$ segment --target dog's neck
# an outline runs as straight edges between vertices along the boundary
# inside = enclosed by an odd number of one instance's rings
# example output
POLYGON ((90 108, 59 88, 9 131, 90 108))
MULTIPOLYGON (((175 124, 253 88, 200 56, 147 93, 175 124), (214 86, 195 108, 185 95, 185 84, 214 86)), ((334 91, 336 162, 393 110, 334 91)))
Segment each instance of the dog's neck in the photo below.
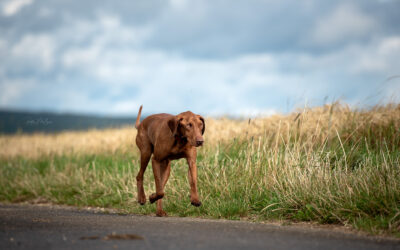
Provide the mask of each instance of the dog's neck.
POLYGON ((187 138, 182 136, 176 135, 175 136, 175 140, 174 145, 184 146, 188 142, 187 138))

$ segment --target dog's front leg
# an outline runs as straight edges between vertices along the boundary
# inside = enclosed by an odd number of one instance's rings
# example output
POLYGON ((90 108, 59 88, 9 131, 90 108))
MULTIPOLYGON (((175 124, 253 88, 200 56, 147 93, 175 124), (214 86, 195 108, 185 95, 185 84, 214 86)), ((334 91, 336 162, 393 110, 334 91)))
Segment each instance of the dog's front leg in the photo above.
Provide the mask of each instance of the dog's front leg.
POLYGON ((196 159, 197 153, 196 155, 196 150, 193 150, 187 159, 187 162, 189 166, 188 177, 190 185, 190 192, 191 200, 191 204, 197 207, 201 205, 201 202, 200 202, 197 190, 197 170, 196 159))
POLYGON ((152 165, 155 183, 156 189, 156 193, 151 194, 149 197, 150 202, 153 203, 159 199, 162 199, 164 196, 164 192, 162 183, 161 170, 161 163, 154 159, 154 156, 152 160, 152 165))
MULTIPOLYGON (((164 189, 169 177, 171 168, 171 163, 168 159, 161 164, 161 175, 162 185, 163 189, 164 189)), ((167 216, 167 213, 163 210, 162 205, 162 200, 164 199, 160 199, 158 200, 157 201, 157 208, 156 215, 160 217, 167 216)))

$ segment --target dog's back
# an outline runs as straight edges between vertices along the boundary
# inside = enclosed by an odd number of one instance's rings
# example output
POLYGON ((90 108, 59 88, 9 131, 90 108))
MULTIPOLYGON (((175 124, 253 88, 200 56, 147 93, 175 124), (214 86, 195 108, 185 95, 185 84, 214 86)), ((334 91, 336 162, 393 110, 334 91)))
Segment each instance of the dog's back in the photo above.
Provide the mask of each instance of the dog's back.
POLYGON ((147 117, 142 121, 138 127, 138 136, 139 140, 144 138, 142 137, 147 137, 150 143, 154 146, 154 145, 159 137, 163 137, 166 135, 172 135, 170 130, 167 124, 168 124, 167 121, 174 117, 173 115, 164 113, 159 113, 161 114, 157 114, 151 115, 147 117))

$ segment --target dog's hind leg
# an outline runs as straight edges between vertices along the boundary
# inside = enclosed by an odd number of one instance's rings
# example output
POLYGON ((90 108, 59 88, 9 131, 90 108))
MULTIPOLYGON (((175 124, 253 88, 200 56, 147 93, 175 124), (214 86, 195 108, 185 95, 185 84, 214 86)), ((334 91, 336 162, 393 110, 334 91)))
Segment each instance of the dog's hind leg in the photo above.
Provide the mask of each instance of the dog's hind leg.
POLYGON ((146 201, 146 198, 143 185, 143 177, 149 161, 153 152, 153 147, 151 143, 145 133, 143 133, 143 129, 139 127, 138 132, 136 139, 136 143, 140 151, 140 169, 137 176, 136 175, 137 185, 137 201, 142 205, 144 205, 146 201))
POLYGON ((149 151, 145 150, 141 152, 141 158, 140 160, 141 164, 139 172, 137 176, 136 175, 137 185, 137 198, 138 202, 142 205, 144 205, 146 201, 146 198, 143 185, 143 179, 144 173, 147 167, 149 161, 151 157, 151 151, 149 151))

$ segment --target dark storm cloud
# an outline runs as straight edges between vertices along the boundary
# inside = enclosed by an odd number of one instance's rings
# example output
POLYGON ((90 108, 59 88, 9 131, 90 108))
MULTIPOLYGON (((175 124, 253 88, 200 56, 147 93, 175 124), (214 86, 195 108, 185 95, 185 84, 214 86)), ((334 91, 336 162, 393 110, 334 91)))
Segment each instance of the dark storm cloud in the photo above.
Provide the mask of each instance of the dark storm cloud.
POLYGON ((210 2, 206 1, 179 1, 181 6, 175 6, 167 1, 100 1, 50 1, 40 0, 33 3, 16 14, 10 17, 0 16, 1 30, 7 37, 17 39, 27 32, 51 32, 71 20, 94 20, 99 13, 106 13, 118 16, 125 25, 142 26, 150 26, 155 30, 145 45, 149 48, 172 50, 183 54, 188 57, 198 56, 205 57, 218 57, 235 56, 248 53, 271 53, 286 51, 305 51, 309 53, 319 53, 352 43, 369 41, 379 34, 399 34, 400 26, 393 24, 400 23, 398 12, 400 8, 400 1, 374 1, 370 0, 350 1, 264 1, 260 0, 252 1, 236 1, 218 0, 210 2), (345 39, 338 43, 334 43, 329 46, 318 46, 310 40, 312 31, 321 19, 333 11, 342 4, 353 5, 376 22, 376 27, 363 37, 345 39))
POLYGON ((125 23, 136 25, 143 25, 154 19, 154 17, 160 14, 168 3, 167 1, 158 0, 138 1, 102 1, 90 0, 80 1, 60 0, 56 1, 46 0, 37 0, 28 6, 23 8, 15 14, 10 16, 0 15, 0 26, 2 33, 9 38, 18 39, 23 35, 29 32, 33 33, 48 32, 52 32, 61 26, 67 24, 71 20, 94 20, 100 13, 110 13, 121 17, 125 23))
POLYGON ((182 53, 186 56, 218 57, 235 56, 248 53, 276 53, 297 51, 311 53, 324 53, 352 43, 367 42, 382 34, 399 34, 400 26, 394 25, 399 18, 395 11, 400 9, 400 1, 383 2, 375 1, 236 1, 221 1, 215 1, 211 4, 203 1, 199 1, 186 5, 181 9, 166 11, 159 19, 159 23, 155 29, 154 35, 149 41, 148 46, 156 48, 163 48, 182 53), (346 38, 338 42, 327 45, 315 44, 312 40, 312 32, 316 25, 342 4, 356 6, 358 10, 377 24, 363 36, 346 38))
POLYGON ((204 1, 173 0, 167 1, 155 0, 137 1, 6 0, 0 3, 0 107, 65 110, 84 112, 133 113, 142 102, 150 112, 180 111, 183 106, 198 112, 248 114, 290 110, 287 103, 301 103, 305 101, 320 105, 326 98, 342 98, 347 102, 355 104, 367 99, 373 104, 400 90, 398 78, 382 85, 387 77, 397 74, 400 67, 400 14, 400 1, 393 0, 323 1, 306 0, 302 1, 243 0, 231 1, 224 0, 204 1), (372 102, 369 97, 382 92, 372 102), (171 97, 165 98, 167 92, 171 97))

